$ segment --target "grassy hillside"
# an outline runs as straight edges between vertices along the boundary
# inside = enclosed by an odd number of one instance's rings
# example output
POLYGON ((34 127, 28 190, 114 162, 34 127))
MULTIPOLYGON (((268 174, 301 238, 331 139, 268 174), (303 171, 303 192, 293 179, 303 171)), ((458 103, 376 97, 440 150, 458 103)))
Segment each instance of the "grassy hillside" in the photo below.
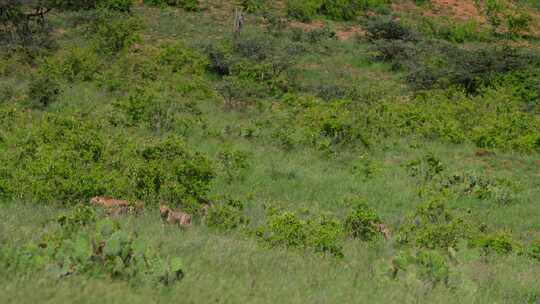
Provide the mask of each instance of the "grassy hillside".
POLYGON ((538 303, 540 299, 540 78, 540 11, 536 1, 367 1, 295 0, 279 1, 101 0, 97 1, 51 1, 42 20, 32 7, 0 4, 0 303, 161 303, 176 302, 271 303, 538 303), (88 202, 97 195, 146 204, 142 214, 112 215, 88 202), (161 203, 193 215, 193 223, 184 228, 163 224, 158 210, 161 203), (245 13, 241 31, 233 33, 235 8, 245 13))

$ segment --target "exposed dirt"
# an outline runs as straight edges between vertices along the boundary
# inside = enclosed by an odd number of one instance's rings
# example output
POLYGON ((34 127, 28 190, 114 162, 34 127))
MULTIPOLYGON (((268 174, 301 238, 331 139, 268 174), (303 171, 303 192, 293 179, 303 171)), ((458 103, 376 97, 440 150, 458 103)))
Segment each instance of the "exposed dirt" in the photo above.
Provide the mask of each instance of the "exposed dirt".
MULTIPOLYGON (((428 9, 422 9, 421 14, 428 17, 448 17, 456 20, 465 21, 474 20, 480 23, 484 23, 486 20, 480 8, 476 5, 474 0, 432 0, 428 9)), ((401 3, 392 5, 392 10, 400 12, 419 12, 419 7, 410 1, 405 1, 401 3)))
POLYGON ((485 21, 485 19, 481 12, 473 0, 431 0, 432 5, 433 9, 432 9, 435 14, 440 14, 447 15, 454 18, 462 20, 468 20, 485 21))
POLYGON ((292 21, 288 23, 291 28, 297 28, 301 29, 306 32, 312 31, 313 30, 322 28, 325 26, 324 22, 320 21, 314 21, 310 23, 305 23, 297 21, 292 21))
POLYGON ((347 28, 337 31, 337 36, 339 40, 344 41, 360 36, 364 36, 365 35, 365 31, 364 31, 359 27, 349 27, 351 28, 347 28))

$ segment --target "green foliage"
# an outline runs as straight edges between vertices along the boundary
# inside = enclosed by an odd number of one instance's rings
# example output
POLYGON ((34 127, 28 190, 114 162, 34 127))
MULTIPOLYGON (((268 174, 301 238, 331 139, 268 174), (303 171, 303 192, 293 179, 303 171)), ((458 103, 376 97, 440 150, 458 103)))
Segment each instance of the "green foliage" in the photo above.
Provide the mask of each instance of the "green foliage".
POLYGON ((202 75, 207 68, 208 63, 205 57, 194 50, 187 47, 180 43, 174 43, 168 45, 160 51, 159 58, 160 63, 169 67, 173 73, 180 72, 198 75, 202 75))
POLYGON ((105 10, 101 10, 91 29, 93 34, 93 41, 96 52, 107 55, 115 54, 139 40, 138 32, 141 28, 141 21, 134 17, 124 14, 105 10))
POLYGON ((497 203, 501 205, 510 204, 516 200, 515 194, 519 189, 519 185, 509 180, 488 178, 484 176, 473 173, 465 173, 446 176, 440 181, 438 186, 441 190, 448 189, 463 195, 470 195, 482 199, 492 199, 497 203))
POLYGON ((488 33, 482 29, 476 21, 472 20, 464 22, 456 22, 455 20, 445 19, 422 18, 421 30, 426 36, 449 41, 455 43, 461 43, 477 41, 488 41, 490 38, 488 33))
POLYGON ((209 70, 221 76, 225 76, 218 90, 229 104, 235 101, 243 101, 256 98, 261 98, 282 93, 294 86, 294 61, 296 54, 294 47, 289 41, 281 40, 258 31, 246 31, 232 42, 227 41, 207 46, 206 50, 210 63, 209 70))
POLYGON ((311 21, 317 14, 323 15, 335 20, 351 20, 358 16, 363 11, 367 10, 380 9, 384 7, 389 3, 385 0, 311 0, 307 1, 297 0, 287 0, 286 5, 287 13, 289 17, 305 22, 311 21))
POLYGON ((75 47, 64 52, 57 53, 54 57, 47 58, 41 65, 40 68, 41 73, 53 76, 62 77, 71 82, 80 81, 89 81, 94 79, 100 68, 100 62, 97 55, 91 49, 75 47))
POLYGON ((240 0, 240 4, 244 10, 250 13, 255 13, 263 11, 267 8, 267 0, 240 0))
POLYGON ((378 236, 380 232, 377 226, 382 223, 375 210, 364 203, 359 203, 354 209, 347 217, 344 224, 346 230, 349 235, 355 238, 358 238, 364 241, 368 241, 372 240, 378 236))
POLYGON ((533 242, 531 243, 527 252, 527 254, 529 257, 538 261, 540 261, 540 237, 533 242))
POLYGON ((268 221, 266 225, 258 227, 256 234, 259 238, 271 247, 282 247, 305 248, 310 249, 316 252, 327 253, 337 257, 343 257, 341 241, 343 237, 343 230, 342 226, 338 221, 324 217, 312 219, 304 220, 300 218, 295 214, 290 212, 278 212, 269 215, 268 221))
POLYGON ((220 152, 217 157, 220 165, 221 169, 225 175, 225 179, 229 184, 235 181, 242 181, 245 177, 246 171, 250 169, 250 156, 248 152, 236 150, 227 149, 220 152))
POLYGON ((111 119, 112 123, 118 125, 145 127, 158 133, 161 133, 173 130, 182 135, 189 135, 194 129, 194 127, 203 123, 202 114, 195 103, 187 102, 182 102, 174 99, 174 96, 167 96, 161 93, 159 88, 148 87, 144 89, 140 88, 136 88, 126 97, 117 101, 113 104, 115 108, 119 110, 111 119))
POLYGON ((422 181, 426 182, 430 181, 437 176, 444 170, 444 166, 441 161, 432 153, 428 153, 420 159, 409 162, 406 166, 410 176, 418 178, 422 181))
POLYGON ((55 78, 48 75, 44 75, 39 73, 33 76, 29 84, 28 89, 28 97, 29 101, 33 107, 40 108, 45 108, 52 103, 57 99, 61 92, 60 84, 55 78))
POLYGON ((175 256, 168 262, 154 252, 141 240, 135 235, 127 233, 121 229, 121 225, 108 219, 99 220, 89 207, 78 207, 71 212, 60 216, 57 221, 60 227, 53 227, 48 233, 44 234, 39 245, 41 249, 39 253, 50 265, 49 267, 58 278, 74 275, 85 275, 92 276, 105 274, 114 279, 126 280, 132 283, 161 283, 166 286, 181 280, 184 274, 182 261, 175 256))
POLYGON ((286 3, 286 8, 288 16, 295 19, 305 22, 311 21, 314 18, 321 7, 324 1, 322 0, 287 0, 286 3))
POLYGON ((457 248, 457 245, 460 240, 468 238, 470 234, 470 230, 464 217, 459 214, 448 209, 446 205, 443 201, 434 199, 417 207, 416 211, 408 217, 407 222, 402 227, 398 237, 398 241, 403 244, 412 244, 417 247, 431 249, 440 249, 457 248))
POLYGON ((449 277, 450 271, 448 263, 445 257, 438 252, 433 250, 429 251, 420 251, 417 255, 415 261, 419 271, 420 278, 431 283, 434 286, 440 283, 448 284, 449 277))
POLYGON ((237 200, 226 198, 224 202, 221 202, 217 204, 213 204, 208 210, 206 221, 206 225, 211 228, 220 230, 224 231, 236 229, 245 225, 249 222, 248 218, 244 215, 244 204, 237 200))
POLYGON ((124 13, 128 13, 130 12, 133 5, 133 0, 99 0, 101 1, 97 1, 97 8, 105 9, 113 11, 123 12, 124 13))
POLYGON ((406 41, 414 39, 412 31, 407 27, 398 21, 394 19, 387 17, 376 17, 368 20, 367 24, 365 26, 365 31, 366 29, 368 39, 373 41, 378 40, 402 40, 406 41))
POLYGON ((94 126, 80 121, 72 117, 63 117, 56 115, 48 114, 41 120, 35 121, 33 127, 21 133, 16 133, 9 140, 9 144, 15 149, 5 156, 11 161, 9 187, 13 193, 14 197, 24 198, 29 201, 42 203, 59 202, 70 204, 86 199, 104 191, 106 182, 102 175, 103 171, 95 165, 102 160, 104 149, 104 139, 94 126))
POLYGON ((196 200, 204 199, 210 187, 210 183, 214 177, 214 173, 210 161, 203 155, 197 152, 193 153, 180 138, 174 136, 170 136, 164 139, 151 142, 146 144, 139 149, 138 154, 140 161, 134 163, 130 169, 131 182, 136 195, 140 199, 148 203, 153 203, 157 204, 161 201, 169 202, 173 206, 181 206, 185 204, 189 204, 190 200, 196 200))
POLYGON ((381 170, 380 164, 367 154, 362 154, 354 164, 352 168, 353 171, 356 175, 361 177, 365 181, 371 179, 378 174, 381 170))
POLYGON ((322 5, 320 9, 321 13, 333 19, 338 20, 350 20, 357 16, 359 9, 359 1, 355 0, 325 0, 322 5))
POLYGON ((515 250, 517 245, 510 234, 504 231, 500 231, 492 234, 483 234, 474 240, 470 243, 475 246, 479 247, 483 254, 486 255, 493 253, 499 254, 503 255, 508 254, 515 250))
POLYGON ((200 5, 199 0, 144 0, 144 3, 148 5, 159 6, 163 7, 167 6, 171 6, 180 7, 186 10, 187 11, 197 11, 200 9, 200 5))

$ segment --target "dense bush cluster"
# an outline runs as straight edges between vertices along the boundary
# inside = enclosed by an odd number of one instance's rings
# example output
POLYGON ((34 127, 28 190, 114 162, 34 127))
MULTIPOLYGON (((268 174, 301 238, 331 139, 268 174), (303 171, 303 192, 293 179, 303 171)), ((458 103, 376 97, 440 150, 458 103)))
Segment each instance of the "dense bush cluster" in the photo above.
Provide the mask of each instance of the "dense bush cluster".
POLYGON ((27 130, 15 130, 8 137, 2 149, 2 168, 0 172, 5 172, 4 187, 13 199, 20 199, 40 203, 56 202, 68 205, 87 200, 91 197, 104 194, 143 199, 149 203, 158 203, 161 199, 173 205, 181 205, 190 200, 198 200, 205 197, 214 173, 209 161, 204 155, 191 150, 178 137, 168 137, 161 140, 138 144, 138 149, 133 148, 135 143, 105 134, 105 129, 80 118, 48 114, 36 122, 27 130))
POLYGON ((318 14, 323 15, 335 20, 350 20, 358 16, 363 11, 369 9, 376 9, 385 6, 388 2, 384 0, 311 0, 307 1, 303 0, 289 0, 286 2, 287 8, 287 12, 290 17, 303 21, 310 21, 318 14))
POLYGON ((200 5, 199 0, 144 0, 144 3, 149 5, 165 7, 166 6, 171 6, 180 7, 188 11, 196 11, 200 9, 200 5))
POLYGON ((280 247, 303 248, 310 249, 316 252, 327 253, 339 257, 343 257, 342 241, 343 239, 343 229, 341 223, 336 220, 324 217, 318 218, 311 218, 306 220, 291 212, 283 211, 285 212, 277 212, 269 216, 267 225, 258 227, 256 234, 263 242, 273 247, 280 247))

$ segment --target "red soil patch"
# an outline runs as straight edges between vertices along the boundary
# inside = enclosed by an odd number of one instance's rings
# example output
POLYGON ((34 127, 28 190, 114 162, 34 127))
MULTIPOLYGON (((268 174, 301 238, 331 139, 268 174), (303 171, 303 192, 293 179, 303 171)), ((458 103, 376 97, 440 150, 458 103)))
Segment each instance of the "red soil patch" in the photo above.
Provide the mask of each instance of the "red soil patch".
POLYGON ((310 23, 306 23, 295 21, 293 21, 289 23, 289 26, 293 28, 297 28, 301 29, 306 32, 308 32, 317 29, 323 28, 326 25, 321 21, 314 21, 310 23))
POLYGON ((347 28, 339 31, 337 32, 337 36, 339 40, 344 41, 351 39, 356 37, 365 35, 365 32, 361 29, 358 27, 350 27, 352 28, 347 28))
POLYGON ((435 13, 440 12, 444 14, 448 14, 449 16, 454 17, 461 20, 476 20, 483 19, 482 15, 480 11, 473 0, 432 0, 433 10, 435 13))
MULTIPOLYGON (((431 0, 430 10, 424 10, 421 14, 428 17, 448 17, 462 21, 474 20, 480 23, 484 23, 486 20, 478 6, 476 5, 474 0, 431 0)), ((420 8, 410 1, 404 1, 401 3, 392 5, 392 9, 395 11, 412 12, 419 12, 420 8)))

